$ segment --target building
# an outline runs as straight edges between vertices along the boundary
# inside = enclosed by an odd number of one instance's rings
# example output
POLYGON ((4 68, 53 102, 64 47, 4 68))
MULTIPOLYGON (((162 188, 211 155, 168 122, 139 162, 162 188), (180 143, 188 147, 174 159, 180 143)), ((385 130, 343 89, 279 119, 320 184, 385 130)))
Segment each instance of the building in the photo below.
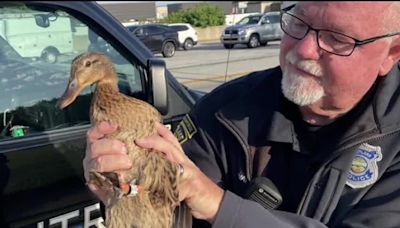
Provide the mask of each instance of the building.
POLYGON ((198 1, 194 2, 190 2, 180 3, 169 4, 167 5, 168 9, 168 14, 170 14, 178 11, 185 10, 190 8, 194 8, 196 5, 204 3, 207 4, 214 5, 220 7, 224 10, 225 15, 230 13, 231 15, 234 4, 234 2, 230 1, 198 1))
POLYGON ((157 17, 156 6, 155 1, 142 2, 138 2, 126 1, 127 2, 120 1, 116 2, 108 1, 98 1, 99 4, 107 10, 115 17, 121 22, 138 21, 154 21, 157 17))
POLYGON ((167 17, 168 15, 168 7, 166 6, 157 6, 156 9, 156 18, 158 19, 162 19, 167 17))
POLYGON ((248 13, 263 13, 273 11, 279 11, 282 3, 281 1, 235 1, 237 2, 233 2, 233 13, 237 14, 248 13))

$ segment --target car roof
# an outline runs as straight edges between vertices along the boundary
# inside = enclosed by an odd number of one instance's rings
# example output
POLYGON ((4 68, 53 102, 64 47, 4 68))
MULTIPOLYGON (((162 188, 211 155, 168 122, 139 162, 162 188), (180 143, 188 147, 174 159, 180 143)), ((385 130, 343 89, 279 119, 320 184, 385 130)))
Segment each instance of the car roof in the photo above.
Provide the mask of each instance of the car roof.
POLYGON ((170 25, 191 25, 188 23, 169 23, 171 24, 167 24, 170 25))
POLYGON ((128 25, 124 27, 131 29, 135 29, 141 27, 157 26, 165 28, 170 29, 168 26, 161 24, 142 24, 138 25, 128 25))
POLYGON ((280 12, 278 11, 270 11, 272 12, 267 12, 263 14, 265 15, 280 15, 280 12))

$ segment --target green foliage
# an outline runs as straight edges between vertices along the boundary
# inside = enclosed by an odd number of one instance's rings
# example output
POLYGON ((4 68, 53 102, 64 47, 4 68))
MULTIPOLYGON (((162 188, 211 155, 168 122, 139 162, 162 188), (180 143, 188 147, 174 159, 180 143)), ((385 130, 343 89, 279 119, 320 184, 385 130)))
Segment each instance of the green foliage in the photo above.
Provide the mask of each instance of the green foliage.
POLYGON ((220 7, 208 4, 197 4, 194 8, 190 8, 186 10, 173 13, 163 20, 164 23, 188 23, 195 27, 202 27, 224 25, 225 19, 224 10, 220 7))

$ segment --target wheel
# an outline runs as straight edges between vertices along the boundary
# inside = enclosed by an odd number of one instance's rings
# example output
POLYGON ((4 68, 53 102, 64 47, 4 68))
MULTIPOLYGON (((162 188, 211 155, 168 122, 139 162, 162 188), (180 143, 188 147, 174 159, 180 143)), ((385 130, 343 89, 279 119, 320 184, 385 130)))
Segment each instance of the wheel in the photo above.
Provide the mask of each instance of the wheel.
POLYGON ((232 49, 234 46, 234 44, 224 44, 224 47, 227 49, 232 49))
POLYGON ((167 42, 163 45, 162 49, 162 53, 163 57, 172 57, 175 53, 176 48, 174 43, 172 42, 167 42))
POLYGON ((183 46, 184 50, 189 50, 193 48, 193 40, 189 38, 185 40, 183 46))
POLYGON ((51 47, 44 49, 42 52, 41 57, 44 61, 49 63, 53 63, 57 62, 58 58, 59 52, 56 48, 52 47, 51 47))
POLYGON ((259 46, 260 44, 259 40, 258 35, 254 34, 253 33, 250 37, 249 41, 247 45, 250 48, 255 48, 259 46))

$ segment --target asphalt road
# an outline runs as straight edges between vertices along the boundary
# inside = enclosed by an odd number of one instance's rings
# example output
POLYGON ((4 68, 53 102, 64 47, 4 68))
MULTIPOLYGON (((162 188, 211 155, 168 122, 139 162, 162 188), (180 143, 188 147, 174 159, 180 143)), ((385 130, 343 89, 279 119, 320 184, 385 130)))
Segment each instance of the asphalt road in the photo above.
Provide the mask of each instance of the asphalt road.
POLYGON ((219 43, 200 43, 192 49, 187 51, 182 50, 176 52, 174 56, 170 58, 164 58, 167 67, 176 78, 182 83, 193 89, 204 91, 208 92, 217 86, 225 82, 247 74, 251 72, 265 69, 279 65, 279 47, 280 41, 270 42, 267 46, 250 49, 243 45, 236 45, 233 49, 227 50, 219 43))

